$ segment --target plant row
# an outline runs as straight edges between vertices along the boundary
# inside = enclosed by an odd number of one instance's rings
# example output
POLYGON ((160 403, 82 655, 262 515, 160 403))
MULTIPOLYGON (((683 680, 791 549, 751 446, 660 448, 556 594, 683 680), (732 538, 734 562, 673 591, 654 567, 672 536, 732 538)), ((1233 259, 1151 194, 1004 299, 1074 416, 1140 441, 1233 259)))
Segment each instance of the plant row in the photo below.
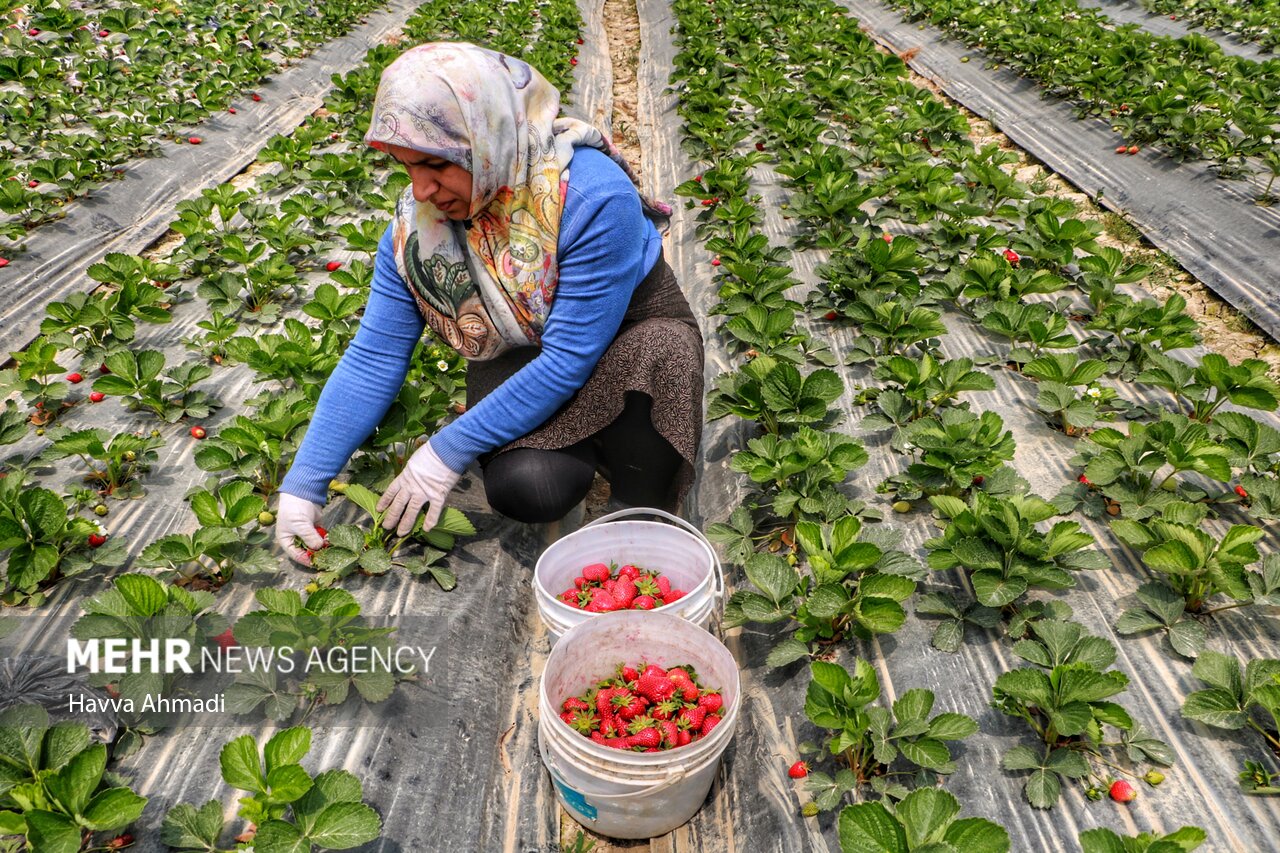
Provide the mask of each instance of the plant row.
MULTIPOLYGON (((995 387, 971 359, 943 360, 938 350, 943 302, 965 302, 957 261, 980 261, 985 275, 970 294, 974 308, 1011 335, 1011 356, 990 360, 1015 368, 1079 343, 1052 320, 1055 305, 1029 305, 1022 298, 1075 286, 1124 308, 1131 321, 1114 327, 1135 339, 1095 374, 1136 375, 1138 358, 1161 358, 1160 342, 1186 347, 1195 342, 1178 305, 1135 300, 1117 287, 1146 275, 1093 242, 1097 232, 1049 198, 1034 198, 1004 171, 999 149, 972 152, 961 117, 902 82, 902 63, 878 53, 852 28, 833 27, 831 6, 806 10, 804 18, 754 5, 741 9, 678 3, 681 51, 673 78, 686 128, 685 150, 708 166, 676 192, 690 197, 719 277, 723 336, 747 362, 716 380, 707 417, 734 415, 755 422, 760 433, 730 463, 757 486, 728 522, 707 528, 754 587, 733 594, 726 622, 784 623, 795 629, 768 656, 771 667, 831 652, 843 638, 895 631, 923 570, 863 522, 875 513, 836 488, 868 458, 860 443, 831 429, 842 417, 830 407, 844 391, 832 353, 796 325, 800 305, 785 295, 798 282, 784 263, 788 253, 756 230, 764 218, 748 177, 750 168, 772 158, 795 191, 784 207, 806 227, 795 245, 831 252, 808 308, 832 321, 853 321, 861 333, 846 363, 871 365, 882 386, 863 389, 858 400, 882 404, 871 428, 899 428, 894 441, 913 461, 883 488, 909 498, 931 495, 945 534, 927 544, 931 568, 968 568, 979 600, 963 608, 937 594, 924 597, 917 611, 952 617, 934 643, 958 648, 965 620, 1006 630, 1045 672, 1017 671, 992 697, 1013 715, 1029 717, 1045 751, 1022 748, 1005 761, 1008 770, 1031 770, 1027 798, 1041 808, 1056 802, 1058 779, 1085 779, 1088 793, 1101 790, 1105 724, 1116 729, 1129 761, 1167 764, 1173 753, 1108 697, 1123 690, 1128 678, 1109 669, 1115 648, 1100 638, 1083 638, 1064 604, 1027 599, 1027 590, 1070 588, 1073 572, 1105 565, 1078 523, 1063 520, 1044 533, 1035 525, 1069 510, 1035 497, 1005 462, 1013 457, 1013 439, 995 412, 972 413, 957 395, 995 387), (884 235, 876 225, 889 219, 930 225, 922 240, 884 235), (1049 698, 1037 693, 1041 677, 1052 684, 1078 676, 1082 687, 1049 698), (1150 334, 1151 313, 1171 318, 1183 334, 1150 334), (1084 641, 1100 655, 1074 660, 1063 635, 1084 641), (941 272, 954 297, 920 276, 941 272), (754 134, 756 152, 735 153, 754 134), (1016 226, 980 225, 982 215, 1016 226), (1095 250, 1071 271, 1077 251, 1095 250), (862 168, 883 177, 861 182, 862 168)), ((805 710, 816 726, 837 731, 826 743, 842 767, 835 775, 814 773, 815 810, 832 807, 864 785, 891 799, 906 791, 888 777, 952 768, 944 748, 906 758, 920 770, 896 771, 897 751, 871 749, 895 724, 867 711, 879 693, 860 664, 824 691, 839 698, 815 705, 812 686, 805 710)), ((1253 572, 1266 599, 1269 571, 1253 572)), ((923 737, 928 726, 904 729, 923 737)), ((1143 416, 1136 404, 1124 415, 1143 416)))
POLYGON ((927 20, 990 57, 993 67, 1003 63, 1040 82, 1048 93, 1075 103, 1079 117, 1104 117, 1128 147, 1156 142, 1176 160, 1211 160, 1219 177, 1240 179, 1260 171, 1268 180, 1257 199, 1258 204, 1273 204, 1272 186, 1280 171, 1280 153, 1276 135, 1280 120, 1280 60, 1257 62, 1225 53, 1212 39, 1195 33, 1177 39, 1149 34, 1136 25, 1114 25, 1100 9, 1082 7, 1073 0, 1054 0, 1048 3, 1015 2, 992 5, 970 0, 893 0, 909 20, 927 20))
MULTIPOLYGON (((257 608, 231 624, 215 609, 215 591, 234 577, 278 570, 279 558, 270 547, 271 505, 327 377, 356 330, 371 280, 373 256, 391 210, 409 181, 381 155, 359 144, 382 69, 410 44, 447 36, 522 54, 567 89, 580 19, 572 1, 427 5, 410 17, 402 47, 376 46, 356 70, 336 78, 324 109, 292 135, 272 138, 259 159, 268 166, 251 189, 223 185, 179 206, 173 229, 184 239, 161 261, 116 253, 87 272, 98 288, 50 305, 39 339, 13 355, 18 366, 2 374, 11 398, 0 416, 0 443, 15 444, 36 430, 44 449, 6 459, 0 482, 0 551, 6 552, 4 601, 39 605, 59 580, 97 568, 130 565, 106 590, 87 599, 71 634, 81 641, 185 639, 193 653, 275 654, 292 658, 385 653, 393 643, 393 628, 369 626, 351 594, 335 587, 348 577, 400 570, 452 589, 457 580, 442 561, 458 536, 475 533, 465 516, 451 508, 434 529, 399 537, 381 527, 377 495, 424 438, 460 406, 464 361, 449 348, 425 340, 417 349, 404 390, 351 464, 351 480, 330 485, 367 519, 330 528, 307 590, 260 589, 257 608), (102 526, 114 500, 146 498, 147 482, 158 470, 168 425, 180 422, 198 444, 193 460, 209 477, 186 493, 196 522, 132 549, 102 526), (217 431, 196 423, 224 404, 211 390, 229 381, 231 365, 246 365, 266 388, 217 431), (177 310, 203 314, 197 332, 182 342, 194 357, 180 365, 143 342, 147 328, 171 323, 177 310), (116 397, 142 427, 134 433, 80 427, 108 397, 116 397), (79 467, 65 491, 39 483, 79 467), (325 258, 343 248, 365 258, 342 262, 325 258), (317 285, 309 274, 323 269, 329 279, 317 285)), ((358 780, 336 770, 311 778, 297 764, 310 740, 306 728, 278 733, 265 747, 265 765, 250 737, 234 740, 221 753, 224 780, 248 793, 239 814, 251 824, 234 846, 271 850, 347 849, 377 837, 380 822, 360 797, 358 780)), ((385 701, 407 674, 381 667, 358 673, 290 670, 245 673, 226 686, 227 712, 279 723, 300 723, 321 707, 385 701)), ((78 851, 92 845, 94 832, 119 830, 137 817, 145 801, 123 788, 107 819, 85 819, 86 800, 98 781, 70 800, 57 785, 68 755, 55 750, 32 788, 0 788, 0 831, 25 835, 37 849, 78 851)), ((124 676, 98 675, 93 682, 123 707, 112 756, 120 759, 175 721, 146 707, 146 697, 190 694, 192 677, 150 668, 124 676)), ((161 839, 175 849, 221 850, 222 805, 175 807, 165 819, 161 839)), ((13 736, 37 744, 52 737, 32 721, 17 720, 13 736)), ((108 850, 132 841, 117 835, 108 850)))
POLYGON ((1280 4, 1272 0, 1256 0, 1247 4, 1222 0, 1140 0, 1143 7, 1152 12, 1170 15, 1171 19, 1182 20, 1190 26, 1199 26, 1228 33, 1246 41, 1255 42, 1267 51, 1274 52, 1280 45, 1280 30, 1275 26, 1280 17, 1280 4))

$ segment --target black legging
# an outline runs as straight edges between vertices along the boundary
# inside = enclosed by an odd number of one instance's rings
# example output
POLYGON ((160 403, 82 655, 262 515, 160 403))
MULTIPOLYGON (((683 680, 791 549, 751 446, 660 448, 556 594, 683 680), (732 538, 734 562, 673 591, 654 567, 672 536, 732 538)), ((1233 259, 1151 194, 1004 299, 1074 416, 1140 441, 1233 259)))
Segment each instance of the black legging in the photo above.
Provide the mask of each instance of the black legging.
POLYGON ((627 391, 623 412, 610 424, 575 445, 555 450, 519 448, 498 454, 482 466, 486 496, 491 507, 499 513, 525 523, 551 522, 564 517, 589 492, 597 466, 602 461, 607 470, 613 498, 625 505, 651 506, 674 511, 667 499, 683 458, 655 429, 651 419, 652 397, 641 392, 627 391))

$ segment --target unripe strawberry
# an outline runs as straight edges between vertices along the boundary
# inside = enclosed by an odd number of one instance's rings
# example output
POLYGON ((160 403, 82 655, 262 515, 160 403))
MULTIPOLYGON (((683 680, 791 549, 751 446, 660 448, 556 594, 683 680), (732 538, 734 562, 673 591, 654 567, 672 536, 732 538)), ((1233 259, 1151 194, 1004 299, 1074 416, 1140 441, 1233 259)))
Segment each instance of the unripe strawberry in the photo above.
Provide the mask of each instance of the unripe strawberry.
POLYGON ((893 237, 887 233, 882 233, 882 239, 887 243, 892 243, 893 237))
POLYGON ((1165 780, 1165 775, 1156 770, 1149 770, 1144 776, 1144 781, 1153 786, 1157 786, 1165 780))
POLYGON ((816 803, 812 801, 804 803, 801 810, 801 814, 806 817, 814 817, 819 813, 819 809, 816 803))
POLYGON ((269 511, 265 510, 260 512, 258 518, 259 524, 264 525, 264 526, 273 524, 275 520, 275 516, 269 511))
POLYGON ((108 515, 108 507, 104 504, 99 504, 94 507, 93 511, 97 516, 102 517, 108 515))
POLYGON ((1109 790, 1110 797, 1115 801, 1121 803, 1128 803, 1133 801, 1137 796, 1137 792, 1127 780, 1117 780, 1111 786, 1109 790))
POLYGON ((788 770, 789 777, 793 779, 798 779, 806 777, 809 771, 809 767, 806 762, 801 760, 794 763, 788 770))
POLYGON ((898 513, 906 513, 911 511, 912 507, 911 503, 904 500, 893 502, 892 509, 898 513))

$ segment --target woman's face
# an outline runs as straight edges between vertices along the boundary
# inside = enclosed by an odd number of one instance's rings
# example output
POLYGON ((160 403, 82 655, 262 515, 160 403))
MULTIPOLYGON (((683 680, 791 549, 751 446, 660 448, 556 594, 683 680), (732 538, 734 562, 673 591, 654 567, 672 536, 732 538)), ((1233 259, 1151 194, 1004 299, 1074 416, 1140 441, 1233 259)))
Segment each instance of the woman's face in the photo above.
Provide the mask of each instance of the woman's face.
POLYGON ((433 204, 451 220, 462 220, 469 218, 472 195, 472 174, 462 167, 436 156, 398 145, 387 143, 388 154, 405 165, 412 182, 413 194, 416 201, 433 204))

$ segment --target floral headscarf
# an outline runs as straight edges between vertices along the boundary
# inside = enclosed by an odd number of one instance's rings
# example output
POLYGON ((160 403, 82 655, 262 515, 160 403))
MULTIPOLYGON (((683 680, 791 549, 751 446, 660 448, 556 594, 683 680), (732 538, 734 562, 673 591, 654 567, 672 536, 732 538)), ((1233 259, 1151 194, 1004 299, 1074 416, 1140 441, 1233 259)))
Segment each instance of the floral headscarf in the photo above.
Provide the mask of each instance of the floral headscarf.
MULTIPOLYGON (((558 276, 556 249, 573 147, 586 144, 606 152, 639 187, 634 174, 608 139, 595 127, 576 118, 560 117, 559 92, 538 71, 519 59, 467 43, 428 43, 411 48, 389 65, 382 75, 365 141, 382 151, 391 143, 436 156, 471 171, 473 186, 469 209, 470 227, 461 233, 435 205, 416 202, 409 187, 397 202, 393 235, 397 265, 430 328, 467 359, 486 360, 516 346, 538 345, 554 298, 558 276)), ((640 195, 647 215, 666 221, 672 208, 640 195)))

